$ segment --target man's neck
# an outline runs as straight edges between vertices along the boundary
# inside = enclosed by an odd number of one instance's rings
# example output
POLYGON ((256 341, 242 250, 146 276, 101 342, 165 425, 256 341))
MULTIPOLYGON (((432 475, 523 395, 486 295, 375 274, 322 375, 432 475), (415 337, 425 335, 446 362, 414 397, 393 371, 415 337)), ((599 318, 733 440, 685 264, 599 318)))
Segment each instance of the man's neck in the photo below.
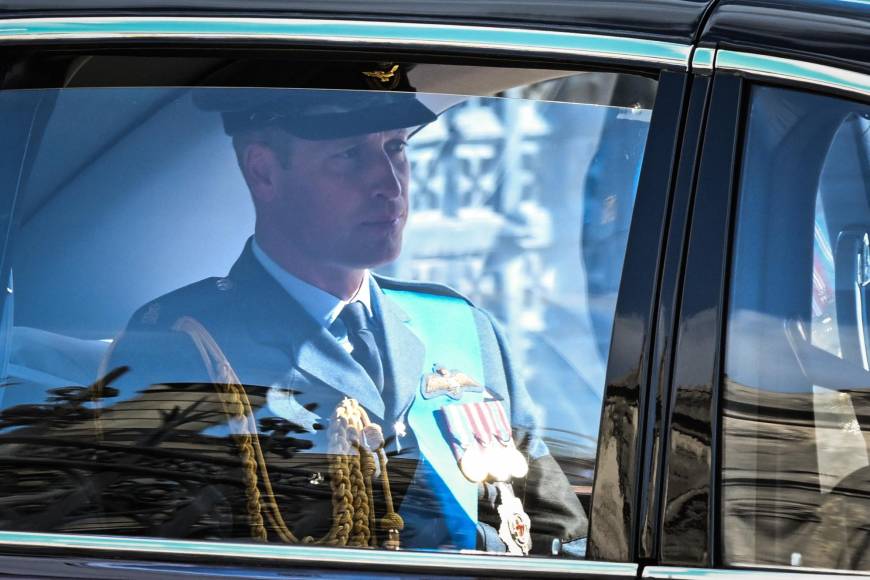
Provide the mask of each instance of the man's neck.
POLYGON ((277 244, 267 238, 263 239, 257 235, 256 240, 261 249, 276 263, 283 269, 301 280, 335 296, 343 300, 349 300, 357 293, 365 277, 365 269, 349 269, 320 262, 315 264, 306 256, 297 254, 292 246, 288 244, 277 244))

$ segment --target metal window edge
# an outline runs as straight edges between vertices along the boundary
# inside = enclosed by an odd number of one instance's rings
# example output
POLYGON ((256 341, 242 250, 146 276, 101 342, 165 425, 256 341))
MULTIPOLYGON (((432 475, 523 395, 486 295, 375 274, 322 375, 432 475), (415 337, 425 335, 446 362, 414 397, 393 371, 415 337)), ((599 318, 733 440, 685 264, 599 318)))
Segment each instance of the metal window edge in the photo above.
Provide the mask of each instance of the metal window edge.
POLYGON ((213 561, 218 565, 220 560, 247 559, 278 566, 302 562, 318 567, 338 565, 355 569, 370 568, 389 568, 408 571, 466 571, 470 570, 534 574, 538 576, 558 575, 565 576, 620 576, 637 575, 637 564, 601 562, 548 558, 528 558, 477 553, 456 553, 373 550, 369 549, 251 543, 214 542, 128 537, 19 532, 0 532, 0 550, 5 547, 63 550, 86 550, 92 556, 101 552, 109 554, 121 552, 147 555, 219 558, 213 561))
POLYGON ((122 40, 199 40, 305 42, 340 45, 366 43, 374 45, 418 48, 423 47, 506 51, 536 56, 560 56, 661 66, 688 71, 691 46, 677 43, 646 39, 528 29, 461 25, 314 19, 205 17, 95 17, 0 19, 0 44, 57 41, 122 40))
POLYGON ((641 578, 679 580, 751 580, 755 579, 766 580, 806 580, 810 578, 814 580, 866 580, 868 575, 846 570, 842 571, 809 569, 810 568, 792 568, 774 567, 766 569, 713 569, 666 566, 647 566, 643 571, 641 578))
POLYGON ((715 67, 716 50, 711 48, 701 47, 697 47, 692 50, 691 61, 691 72, 695 74, 707 76, 711 75, 715 67))
POLYGON ((838 91, 864 98, 870 97, 870 75, 826 65, 774 56, 736 51, 720 49, 715 51, 713 67, 718 71, 740 73, 749 78, 764 80, 783 81, 787 83, 838 91))

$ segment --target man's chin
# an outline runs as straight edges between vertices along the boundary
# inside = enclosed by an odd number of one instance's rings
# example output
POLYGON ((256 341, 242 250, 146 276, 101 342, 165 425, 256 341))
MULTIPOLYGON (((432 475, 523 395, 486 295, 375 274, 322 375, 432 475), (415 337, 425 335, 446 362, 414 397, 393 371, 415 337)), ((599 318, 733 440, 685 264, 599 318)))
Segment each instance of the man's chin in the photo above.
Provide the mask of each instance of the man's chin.
POLYGON ((395 261, 399 256, 401 252, 401 245, 398 244, 393 247, 384 247, 368 252, 363 256, 359 256, 353 262, 361 269, 372 269, 384 266, 395 261))

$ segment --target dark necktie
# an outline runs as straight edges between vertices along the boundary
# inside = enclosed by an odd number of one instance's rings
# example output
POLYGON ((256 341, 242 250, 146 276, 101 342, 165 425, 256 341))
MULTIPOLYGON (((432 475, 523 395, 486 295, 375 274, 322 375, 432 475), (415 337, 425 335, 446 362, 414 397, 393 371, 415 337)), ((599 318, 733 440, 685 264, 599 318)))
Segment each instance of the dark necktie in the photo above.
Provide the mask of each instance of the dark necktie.
POLYGON ((379 391, 383 391, 384 380, 382 363, 374 334, 368 324, 368 318, 363 303, 356 301, 345 305, 338 318, 345 324, 348 334, 348 338, 353 348, 351 355, 367 372, 379 391))

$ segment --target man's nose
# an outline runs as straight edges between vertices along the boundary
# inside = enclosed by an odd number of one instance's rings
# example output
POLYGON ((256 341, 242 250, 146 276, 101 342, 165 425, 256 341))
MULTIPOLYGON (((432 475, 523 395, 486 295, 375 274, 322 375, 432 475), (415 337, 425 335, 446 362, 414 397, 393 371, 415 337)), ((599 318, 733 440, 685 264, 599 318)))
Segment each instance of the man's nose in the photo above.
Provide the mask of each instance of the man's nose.
POLYGON ((403 186, 402 169, 395 160, 386 152, 379 152, 372 161, 370 172, 372 191, 374 195, 390 199, 395 198, 401 195, 403 186))

